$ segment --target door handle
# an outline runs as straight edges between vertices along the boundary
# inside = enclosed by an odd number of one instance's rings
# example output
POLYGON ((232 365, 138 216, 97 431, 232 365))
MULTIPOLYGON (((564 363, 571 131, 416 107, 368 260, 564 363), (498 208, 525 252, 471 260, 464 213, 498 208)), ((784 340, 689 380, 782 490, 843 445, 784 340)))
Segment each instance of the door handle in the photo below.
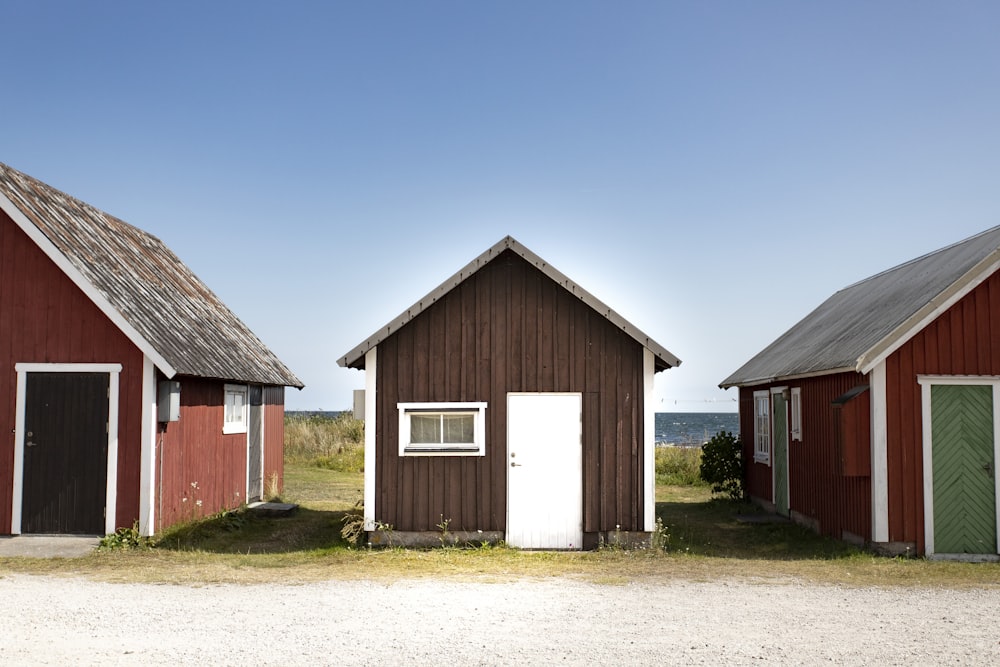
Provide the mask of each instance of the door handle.
POLYGON ((511 467, 521 467, 522 464, 514 463, 516 462, 511 462, 511 467))
POLYGON ((994 474, 994 468, 992 462, 987 462, 982 466, 985 471, 991 476, 994 474))

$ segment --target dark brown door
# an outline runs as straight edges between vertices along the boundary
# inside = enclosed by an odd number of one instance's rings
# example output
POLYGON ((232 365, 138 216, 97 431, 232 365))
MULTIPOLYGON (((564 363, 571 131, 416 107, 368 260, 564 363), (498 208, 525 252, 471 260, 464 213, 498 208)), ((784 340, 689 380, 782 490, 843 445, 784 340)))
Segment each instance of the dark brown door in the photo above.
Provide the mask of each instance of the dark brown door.
POLYGON ((107 478, 107 458, 109 399, 109 375, 105 373, 36 373, 27 373, 25 391, 25 410, 24 475, 21 528, 23 533, 104 534, 107 478))

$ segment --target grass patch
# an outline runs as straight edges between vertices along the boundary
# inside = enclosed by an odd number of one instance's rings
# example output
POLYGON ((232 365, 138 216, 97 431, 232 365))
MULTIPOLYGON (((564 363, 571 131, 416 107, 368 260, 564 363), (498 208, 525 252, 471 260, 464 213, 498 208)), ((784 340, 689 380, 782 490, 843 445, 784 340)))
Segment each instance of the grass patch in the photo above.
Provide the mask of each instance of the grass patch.
POLYGON ((349 413, 343 413, 332 418, 321 415, 285 416, 285 462, 293 464, 306 464, 341 472, 363 472, 364 464, 364 422, 356 419, 349 413))
POLYGON ((705 484, 700 475, 700 467, 702 452, 701 447, 658 446, 655 450, 655 462, 656 484, 661 485, 670 485, 674 486, 687 485, 701 486, 705 484))

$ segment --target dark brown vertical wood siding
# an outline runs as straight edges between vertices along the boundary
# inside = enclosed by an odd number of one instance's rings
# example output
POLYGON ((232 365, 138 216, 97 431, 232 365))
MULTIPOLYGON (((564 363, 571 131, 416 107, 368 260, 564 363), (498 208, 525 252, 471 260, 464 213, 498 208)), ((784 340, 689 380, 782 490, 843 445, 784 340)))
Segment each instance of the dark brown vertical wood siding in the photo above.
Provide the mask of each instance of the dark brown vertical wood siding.
POLYGON ((1000 275, 993 274, 890 356, 886 360, 888 485, 889 503, 889 541, 916 542, 918 551, 924 551, 921 389, 917 381, 917 375, 1000 375, 1000 275))
MULTIPOLYGON (((772 474, 770 466, 753 462, 754 445, 753 392, 774 387, 801 387, 801 417, 802 441, 789 439, 789 509, 817 522, 821 533, 842 538, 844 530, 869 540, 871 532, 871 477, 847 476, 842 473, 835 421, 840 415, 831 402, 856 386, 869 383, 867 377, 856 373, 843 373, 749 387, 740 388, 740 427, 747 472, 747 489, 751 495, 772 502, 772 474)), ((870 401, 867 393, 853 400, 870 401)), ((863 446, 870 448, 870 433, 863 446)))
POLYGON ((453 530, 506 530, 506 398, 508 392, 579 392, 583 394, 583 447, 584 531, 643 529, 642 468, 643 347, 513 252, 504 252, 380 344, 377 352, 376 520, 405 531, 432 530, 445 519, 453 530), (399 457, 397 402, 487 401, 486 457, 399 457))
MULTIPOLYGON (((16 408, 16 363, 122 363, 119 382, 117 526, 131 526, 138 517, 140 458, 142 354, 63 272, 49 259, 5 213, 0 212, 0 431, 13 434, 16 408)), ((13 446, 0 449, 0 534, 10 534, 13 475, 13 446)))

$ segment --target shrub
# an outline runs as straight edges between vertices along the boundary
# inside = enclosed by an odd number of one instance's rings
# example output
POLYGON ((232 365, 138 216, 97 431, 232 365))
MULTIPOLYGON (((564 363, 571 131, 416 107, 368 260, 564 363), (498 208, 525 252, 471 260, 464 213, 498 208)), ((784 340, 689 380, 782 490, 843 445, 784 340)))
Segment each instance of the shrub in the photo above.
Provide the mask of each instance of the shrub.
POLYGON ((719 493, 726 494, 730 499, 737 500, 743 499, 744 493, 742 459, 742 445, 738 436, 734 436, 731 432, 720 431, 703 446, 700 468, 700 475, 703 480, 711 485, 713 493, 719 493))

